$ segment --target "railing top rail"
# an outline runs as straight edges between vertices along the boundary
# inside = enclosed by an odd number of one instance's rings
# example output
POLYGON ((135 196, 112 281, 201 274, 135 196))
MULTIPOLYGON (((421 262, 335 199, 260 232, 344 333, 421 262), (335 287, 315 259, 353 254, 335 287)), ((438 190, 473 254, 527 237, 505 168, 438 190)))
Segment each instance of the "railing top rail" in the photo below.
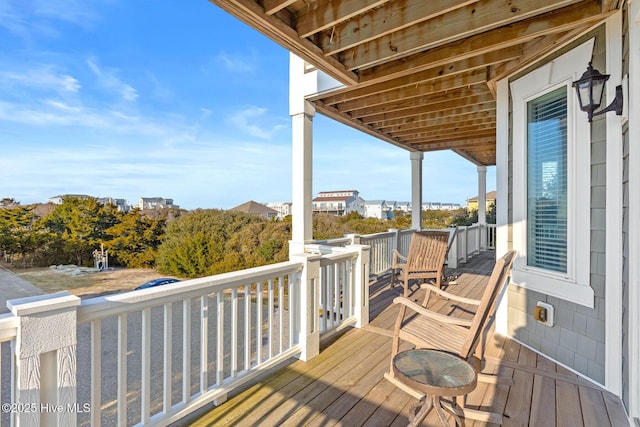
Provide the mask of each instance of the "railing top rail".
POLYGON ((351 242, 351 238, 349 237, 341 237, 343 238, 339 238, 320 240, 315 240, 308 242, 308 244, 313 245, 321 245, 334 246, 343 244, 347 244, 351 242))
POLYGON ((167 303, 181 301, 186 299, 221 291, 243 285, 271 279, 279 275, 299 272, 304 267, 301 262, 290 261, 258 267, 190 280, 164 286, 100 297, 84 300, 78 308, 78 324, 106 318, 122 313, 137 311, 167 303))
POLYGON ((18 322, 18 318, 11 313, 8 313, 0 315, 0 342, 8 341, 14 339, 17 334, 18 322))
POLYGON ((370 234, 364 235, 361 236, 361 239, 370 239, 383 238, 395 236, 396 232, 394 231, 390 231, 392 232, 383 232, 370 234))
POLYGON ((358 255, 358 251, 342 251, 338 252, 335 252, 327 254, 323 254, 320 261, 320 266, 324 266, 342 261, 351 260, 356 259, 358 255))

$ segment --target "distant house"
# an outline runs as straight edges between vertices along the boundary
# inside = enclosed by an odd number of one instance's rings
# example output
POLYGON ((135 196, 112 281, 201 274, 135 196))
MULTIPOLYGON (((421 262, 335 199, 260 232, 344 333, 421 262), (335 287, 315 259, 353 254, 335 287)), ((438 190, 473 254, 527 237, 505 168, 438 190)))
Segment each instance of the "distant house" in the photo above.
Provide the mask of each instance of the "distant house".
POLYGON ((363 216, 365 215, 365 201, 359 196, 359 192, 356 190, 344 190, 340 191, 336 191, 320 192, 317 197, 312 200, 312 209, 313 213, 327 213, 338 216, 343 216, 352 212, 356 212, 363 216))
MULTIPOLYGON (((467 199, 467 209, 470 211, 478 210, 478 196, 477 196, 467 199)), ((490 205, 496 201, 496 191, 491 191, 486 193, 486 209, 489 210, 490 205)))
POLYGON ((48 198, 48 202, 55 204, 62 204, 65 199, 70 198, 80 199, 81 200, 94 199, 96 198, 88 195, 80 194, 67 194, 63 195, 59 195, 48 198))
POLYGON ((166 208, 179 208, 179 206, 173 204, 173 199, 167 199, 159 197, 154 197, 152 198, 140 198, 139 201, 138 207, 142 210, 148 209, 153 210, 158 210, 166 208))
POLYGON ((268 219, 274 219, 278 217, 278 211, 276 210, 254 201, 249 201, 228 210, 233 211, 242 212, 254 215, 258 215, 268 219))
POLYGON ((270 202, 263 204, 266 206, 278 212, 277 218, 282 219, 287 216, 292 214, 292 202, 270 202))
POLYGON ((411 213, 412 209, 412 206, 410 202, 396 202, 395 210, 403 211, 403 212, 407 213, 411 213))
POLYGON ((441 208, 441 210, 451 210, 456 209, 456 206, 460 206, 458 204, 448 203, 442 203, 441 208))
POLYGON ((96 199, 104 205, 109 204, 115 205, 119 212, 125 212, 125 213, 130 211, 132 207, 132 206, 126 203, 128 202, 124 199, 118 199, 110 197, 105 197, 101 198, 96 199))
POLYGON ((372 217, 380 219, 389 219, 393 217, 392 208, 383 200, 372 200, 364 202, 365 217, 372 217))

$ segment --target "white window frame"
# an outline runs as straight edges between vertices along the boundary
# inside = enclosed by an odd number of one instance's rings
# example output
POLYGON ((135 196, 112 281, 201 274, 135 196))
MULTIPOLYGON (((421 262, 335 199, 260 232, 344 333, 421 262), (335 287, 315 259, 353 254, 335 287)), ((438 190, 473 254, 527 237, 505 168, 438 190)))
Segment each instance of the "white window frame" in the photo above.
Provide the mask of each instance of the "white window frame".
POLYGON ((571 83, 581 76, 592 56, 594 40, 592 39, 510 84, 513 104, 513 248, 519 252, 512 268, 512 278, 515 285, 593 308, 594 304, 594 292, 590 285, 590 199, 591 185, 590 170, 591 135, 586 113, 580 111, 571 83), (560 273, 527 265, 527 103, 562 86, 567 86, 567 195, 568 199, 567 226, 567 273, 560 273))

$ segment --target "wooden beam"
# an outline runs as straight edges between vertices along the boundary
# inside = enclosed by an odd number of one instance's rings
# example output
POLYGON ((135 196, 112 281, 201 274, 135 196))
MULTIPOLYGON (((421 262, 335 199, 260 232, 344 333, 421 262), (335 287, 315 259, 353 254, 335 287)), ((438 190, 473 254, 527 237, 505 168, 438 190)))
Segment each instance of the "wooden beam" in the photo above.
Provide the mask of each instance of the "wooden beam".
POLYGON ((474 112, 463 115, 455 115, 428 120, 418 120, 414 119, 416 116, 406 119, 396 120, 402 122, 399 124, 386 124, 382 126, 371 125, 377 129, 384 133, 394 133, 406 130, 419 129, 441 126, 457 126, 461 123, 470 123, 491 122, 495 124, 496 120, 495 115, 491 114, 487 111, 482 112, 474 112))
MULTIPOLYGON (((379 83, 371 82, 352 87, 347 87, 333 91, 329 94, 321 95, 314 99, 321 99, 326 104, 335 104, 368 96, 373 93, 381 93, 401 87, 413 86, 432 81, 474 71, 486 74, 486 66, 493 64, 498 64, 518 58, 523 54, 521 46, 517 45, 455 61, 444 52, 440 58, 434 60, 428 68, 420 67, 424 69, 390 80, 384 80, 379 83)), ((428 51, 426 57, 432 54, 428 51)))
POLYGON ((495 135, 492 137, 488 136, 477 138, 459 139, 455 139, 444 141, 426 142, 415 144, 415 147, 423 151, 434 151, 446 149, 461 149, 477 147, 488 147, 495 146, 495 135))
POLYGON ((296 29, 300 37, 306 38, 318 32, 325 30, 373 9, 382 6, 391 0, 351 0, 347 2, 333 2, 330 0, 318 0, 307 4, 307 8, 298 12, 296 29))
POLYGON ((342 51, 360 44, 375 40, 407 28, 415 26, 463 7, 470 7, 479 1, 423 0, 406 0, 402 2, 394 1, 348 21, 336 25, 322 34, 319 44, 326 55, 333 55, 342 51))
POLYGON ((381 133, 359 120, 354 120, 345 114, 342 113, 333 107, 320 105, 316 105, 317 112, 362 132, 375 137, 403 149, 410 151, 418 151, 413 147, 401 141, 389 137, 381 133))
POLYGON ((412 133, 431 132, 456 132, 465 131, 471 129, 485 129, 490 128, 495 129, 496 121, 492 119, 480 119, 459 121, 455 121, 449 118, 450 122, 444 123, 430 122, 416 125, 412 127, 408 126, 396 128, 378 128, 379 131, 386 134, 390 134, 394 136, 399 137, 412 133))
POLYGON ((466 112, 484 110, 491 110, 495 113, 496 104, 495 101, 479 102, 475 104, 475 98, 465 105, 456 105, 443 108, 436 111, 425 111, 425 108, 418 108, 411 110, 407 110, 399 112, 383 113, 361 119, 365 123, 369 124, 386 120, 401 119, 405 119, 409 117, 427 114, 446 116, 452 114, 458 114, 466 112))
POLYGON ((430 68, 435 61, 462 59, 508 47, 518 45, 546 34, 568 31, 576 27, 595 22, 604 19, 608 14, 602 14, 596 2, 589 2, 585 4, 573 5, 545 15, 545 19, 532 18, 493 30, 422 53, 386 64, 359 71, 359 86, 373 84, 389 80, 430 68))
POLYGON ((264 0, 264 10, 267 15, 272 15, 289 6, 298 0, 264 0))
POLYGON ((334 58, 325 58, 322 52, 317 46, 307 39, 300 39, 294 29, 275 15, 268 15, 264 13, 264 9, 252 0, 208 0, 271 39, 286 49, 292 52, 344 84, 350 85, 358 82, 358 76, 354 73, 346 70, 344 66, 334 58))
POLYGON ((440 133, 441 132, 421 132, 403 135, 391 135, 392 137, 396 137, 409 143, 417 143, 425 140, 442 141, 459 140, 467 138, 481 138, 486 137, 488 138, 493 137, 495 140, 495 128, 487 128, 483 129, 473 130, 468 131, 440 133))
POLYGON ((404 100, 400 100, 379 105, 370 108, 366 107, 359 109, 348 111, 344 111, 339 104, 337 107, 341 112, 346 112, 351 116, 357 118, 361 118, 382 113, 389 113, 410 110, 415 113, 417 107, 423 109, 423 112, 452 108, 458 106, 464 106, 471 100, 472 103, 477 103, 489 101, 494 99, 493 95, 488 91, 486 84, 481 86, 474 86, 468 89, 460 89, 434 94, 426 94, 415 98, 411 98, 404 100))
POLYGON ((418 114, 412 116, 392 119, 383 119, 379 121, 368 123, 373 127, 377 129, 385 127, 410 124, 414 122, 423 122, 446 119, 463 120, 467 117, 477 116, 484 117, 495 117, 495 102, 486 103, 440 111, 418 114))
POLYGON ((484 70, 458 74, 442 79, 425 82, 410 86, 406 86, 393 90, 380 93, 375 92, 368 96, 336 104, 338 109, 342 111, 349 111, 361 108, 371 108, 377 105, 381 105, 393 102, 403 101, 407 101, 412 98, 427 96, 436 96, 440 94, 464 88, 469 88, 476 85, 485 85, 487 80, 486 72, 484 70))
POLYGON ((549 34, 527 42, 523 47, 524 55, 517 60, 513 60, 490 68, 489 79, 494 82, 513 74, 533 64, 551 52, 556 50, 562 46, 569 43, 592 26, 592 23, 587 25, 579 26, 563 33, 555 34, 549 34))
POLYGON ((461 149, 457 149, 451 150, 454 152, 472 163, 473 163, 478 166, 491 166, 495 165, 495 149, 494 147, 493 156, 493 161, 491 162, 484 162, 479 158, 478 158, 467 152, 461 149))
MULTIPOLYGON (((537 16, 578 2, 580 0, 528 0, 505 2, 501 0, 482 0, 475 4, 469 5, 437 16, 426 21, 421 21, 388 33, 378 31, 373 22, 369 24, 376 30, 376 39, 368 40, 360 27, 357 32, 351 28, 341 33, 331 32, 324 35, 318 44, 326 56, 345 51, 342 58, 354 58, 347 66, 351 69, 367 67, 422 51, 450 42, 461 39, 530 18, 541 20, 546 18, 537 16)), ((386 15, 392 20, 395 15, 386 15)))
POLYGON ((468 138, 495 137, 495 127, 479 127, 476 129, 472 129, 455 132, 448 131, 436 132, 423 132, 407 134, 387 134, 391 137, 399 139, 411 144, 418 144, 427 141, 432 141, 441 142, 453 140, 458 140, 468 138))
POLYGON ((470 91, 466 93, 457 91, 452 95, 450 99, 439 97, 435 100, 431 100, 426 97, 420 101, 414 100, 408 102, 394 103, 387 106, 379 106, 374 109, 370 109, 354 110, 349 114, 351 117, 363 119, 367 121, 366 117, 378 117, 383 114, 386 117, 394 116, 399 117, 405 117, 423 113, 456 108, 493 101, 493 97, 486 87, 484 89, 485 93, 478 93, 478 91, 470 91))

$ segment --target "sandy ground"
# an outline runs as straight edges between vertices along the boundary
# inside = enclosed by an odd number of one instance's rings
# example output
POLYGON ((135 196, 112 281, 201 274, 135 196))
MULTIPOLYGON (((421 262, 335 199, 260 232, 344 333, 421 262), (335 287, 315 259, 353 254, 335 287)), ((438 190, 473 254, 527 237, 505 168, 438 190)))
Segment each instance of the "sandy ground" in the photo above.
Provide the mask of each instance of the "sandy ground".
POLYGON ((149 280, 165 276, 152 269, 137 269, 111 268, 101 271, 91 268, 80 268, 73 266, 56 267, 46 268, 10 268, 14 273, 38 287, 45 293, 53 293, 65 290, 82 298, 89 298, 102 295, 131 290, 149 280))

